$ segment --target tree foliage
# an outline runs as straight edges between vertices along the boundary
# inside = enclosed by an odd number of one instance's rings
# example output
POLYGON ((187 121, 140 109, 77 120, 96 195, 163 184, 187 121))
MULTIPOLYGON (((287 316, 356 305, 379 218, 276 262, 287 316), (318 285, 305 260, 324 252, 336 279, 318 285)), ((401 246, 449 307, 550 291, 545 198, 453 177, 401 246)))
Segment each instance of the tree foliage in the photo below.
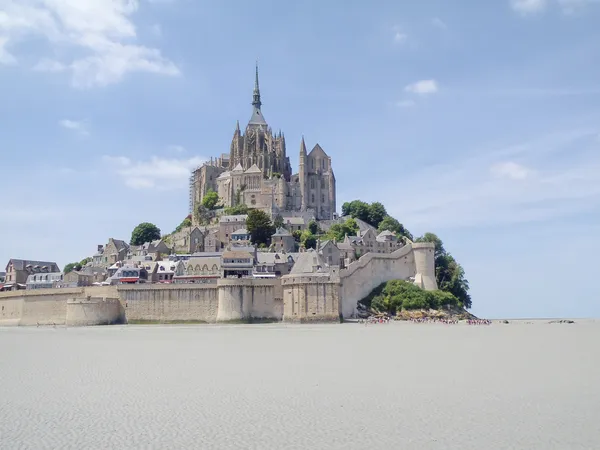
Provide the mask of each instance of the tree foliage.
POLYGON ((426 233, 417 239, 417 242, 429 242, 435 244, 435 256, 436 278, 437 283, 440 290, 451 293, 460 301, 465 308, 471 308, 472 304, 471 297, 469 293, 469 283, 465 276, 464 270, 451 254, 445 250, 443 243, 439 237, 433 233, 426 233))
POLYGON ((300 238, 300 242, 302 246, 306 249, 310 248, 314 249, 316 248, 317 240, 316 236, 309 230, 308 229, 303 231, 300 238))
POLYGON ((375 289, 364 299, 360 303, 376 311, 394 314, 401 310, 428 309, 439 309, 448 305, 458 305, 459 301, 455 296, 450 293, 439 290, 435 291, 427 291, 410 282, 402 280, 393 280, 382 284, 375 289))
POLYGON ((251 237, 251 243, 258 245, 262 244, 269 245, 271 237, 275 230, 270 218, 263 210, 250 210, 248 213, 248 217, 246 221, 246 227, 251 237))
POLYGON ((239 204, 232 207, 225 208, 224 210, 224 214, 227 215, 243 215, 248 214, 249 210, 249 208, 244 204, 239 204))
POLYGON ((202 205, 206 208, 210 210, 214 209, 219 202, 219 198, 218 194, 214 191, 210 189, 209 189, 202 199, 202 205))
POLYGON ((191 215, 188 215, 176 228, 174 232, 176 233, 180 232, 183 228, 191 227, 192 225, 192 219, 191 215))
POLYGON ((154 240, 160 239, 161 235, 160 229, 155 225, 151 223, 145 222, 135 227, 132 233, 130 244, 133 245, 141 245, 147 242, 150 242, 154 240))
POLYGON ((403 236, 407 238, 412 241, 413 237, 411 233, 396 219, 388 215, 386 215, 379 224, 378 228, 378 232, 389 231, 394 233, 398 236, 403 236))
POLYGON ((323 239, 333 240, 337 242, 342 242, 345 238, 346 235, 351 236, 356 236, 359 230, 359 227, 357 223, 353 218, 348 218, 344 223, 340 224, 333 224, 325 234, 323 239))
POLYGON ((315 220, 311 220, 308 224, 307 228, 310 232, 311 234, 316 235, 320 233, 319 225, 318 224, 315 220))
POLYGON ((274 217, 273 221, 273 225, 275 229, 280 228, 284 226, 284 221, 283 217, 279 214, 278 214, 274 217))
MULTIPOLYGON (((451 254, 446 251, 440 238, 432 233, 426 233, 416 240, 418 242, 431 242, 435 244, 435 254, 436 276, 438 286, 441 291, 451 294, 458 299, 465 308, 471 308, 472 302, 469 293, 469 284, 465 276, 464 270, 451 254)), ((405 237, 411 241, 415 241, 411 233, 395 218, 387 214, 386 208, 379 201, 370 204, 360 200, 353 200, 342 205, 342 215, 359 219, 375 227, 380 232, 388 230, 399 236, 405 237)), ((333 225, 325 236, 329 239, 343 240, 346 230, 342 231, 344 225, 333 225)), ((349 236, 356 233, 348 233, 349 236)))

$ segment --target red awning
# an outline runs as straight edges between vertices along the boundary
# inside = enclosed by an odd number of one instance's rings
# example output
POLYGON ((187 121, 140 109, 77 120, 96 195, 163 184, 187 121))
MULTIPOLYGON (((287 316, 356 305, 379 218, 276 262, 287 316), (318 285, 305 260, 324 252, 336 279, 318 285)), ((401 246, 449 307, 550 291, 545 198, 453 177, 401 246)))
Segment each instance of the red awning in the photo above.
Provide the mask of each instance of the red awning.
POLYGON ((128 278, 120 278, 119 281, 123 283, 134 283, 138 281, 139 281, 139 277, 132 277, 128 278))

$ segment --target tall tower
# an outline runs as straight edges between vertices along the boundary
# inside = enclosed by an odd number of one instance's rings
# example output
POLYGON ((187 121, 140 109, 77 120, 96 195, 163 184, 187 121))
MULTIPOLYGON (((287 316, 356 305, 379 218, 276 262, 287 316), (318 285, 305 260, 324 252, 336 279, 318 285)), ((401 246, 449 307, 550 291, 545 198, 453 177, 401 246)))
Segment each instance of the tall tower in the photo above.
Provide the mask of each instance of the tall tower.
POLYGON ((253 111, 249 122, 247 127, 258 126, 262 126, 266 127, 268 126, 262 114, 261 108, 262 104, 261 99, 259 84, 258 68, 258 64, 256 64, 255 75, 255 81, 254 85, 252 107, 253 105, 253 111))
POLYGON ((307 195, 308 195, 306 187, 307 183, 307 153, 305 144, 304 137, 302 137, 300 148, 299 163, 299 180, 301 196, 301 211, 306 211, 307 203, 307 195))

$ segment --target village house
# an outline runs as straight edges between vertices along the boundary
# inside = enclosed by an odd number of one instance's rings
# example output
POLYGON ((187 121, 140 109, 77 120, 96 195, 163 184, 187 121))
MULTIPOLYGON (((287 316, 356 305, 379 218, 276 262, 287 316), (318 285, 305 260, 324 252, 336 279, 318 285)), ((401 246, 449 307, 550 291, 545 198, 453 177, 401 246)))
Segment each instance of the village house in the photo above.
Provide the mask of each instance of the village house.
POLYGON ((272 236, 271 242, 274 250, 280 252, 294 252, 296 244, 295 240, 293 236, 287 229, 281 227, 276 229, 275 233, 272 236))
POLYGON ((246 228, 241 228, 231 233, 231 240, 234 241, 242 241, 246 242, 250 241, 251 236, 250 235, 250 234, 246 228))
POLYGON ((133 284, 148 283, 148 274, 147 270, 143 267, 137 267, 126 265, 118 268, 114 275, 110 277, 109 281, 111 285, 126 284, 133 284))
POLYGON ((289 274, 294 264, 298 254, 296 253, 287 253, 258 252, 256 256, 256 261, 253 272, 253 277, 258 278, 274 278, 289 274))
POLYGON ((187 260, 181 260, 177 262, 173 279, 173 283, 215 283, 217 279, 221 278, 222 274, 221 267, 221 253, 205 253, 194 256, 187 260))
POLYGON ((63 280, 63 274, 60 272, 51 273, 45 272, 40 271, 29 275, 26 281, 26 290, 41 289, 51 289, 57 287, 63 280))
POLYGON ((343 262, 342 253, 338 247, 333 241, 329 240, 323 241, 318 241, 318 248, 317 250, 319 254, 328 265, 336 265, 343 266, 343 262))
POLYGON ((228 278, 237 277, 237 278, 252 277, 254 265, 255 256, 246 250, 238 249, 234 250, 226 250, 222 255, 223 278, 228 278))
POLYGON ((231 234, 238 230, 246 227, 247 215, 224 215, 219 218, 219 230, 218 239, 222 244, 221 248, 224 248, 226 244, 231 241, 231 234))
POLYGON ((90 273, 85 273, 81 271, 76 271, 74 270, 64 275, 63 280, 60 287, 66 288, 77 287, 83 287, 92 286, 94 283, 94 275, 90 273))
POLYGON ((110 237, 108 243, 103 246, 98 244, 98 251, 93 257, 93 265, 96 266, 110 267, 119 261, 123 261, 126 259, 130 249, 128 244, 124 241, 111 238, 110 237))
POLYGON ((42 272, 46 274, 51 274, 60 273, 60 270, 55 262, 36 261, 30 260, 14 259, 10 259, 5 268, 6 273, 5 277, 5 281, 3 286, 3 290, 10 290, 25 289, 28 277, 34 273, 42 272))

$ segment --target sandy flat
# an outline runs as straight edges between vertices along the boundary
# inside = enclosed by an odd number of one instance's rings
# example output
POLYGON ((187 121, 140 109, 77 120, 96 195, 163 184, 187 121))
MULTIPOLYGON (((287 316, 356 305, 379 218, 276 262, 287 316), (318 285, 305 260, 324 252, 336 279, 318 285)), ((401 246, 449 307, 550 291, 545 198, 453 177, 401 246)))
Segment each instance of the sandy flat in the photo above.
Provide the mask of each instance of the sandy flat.
POLYGON ((0 328, 0 449, 214 448, 237 449, 600 449, 600 322, 579 320, 574 324, 549 324, 545 321, 522 320, 484 326, 397 323, 365 326, 357 324, 305 326, 268 325, 228 326, 123 326, 80 328, 0 328))

